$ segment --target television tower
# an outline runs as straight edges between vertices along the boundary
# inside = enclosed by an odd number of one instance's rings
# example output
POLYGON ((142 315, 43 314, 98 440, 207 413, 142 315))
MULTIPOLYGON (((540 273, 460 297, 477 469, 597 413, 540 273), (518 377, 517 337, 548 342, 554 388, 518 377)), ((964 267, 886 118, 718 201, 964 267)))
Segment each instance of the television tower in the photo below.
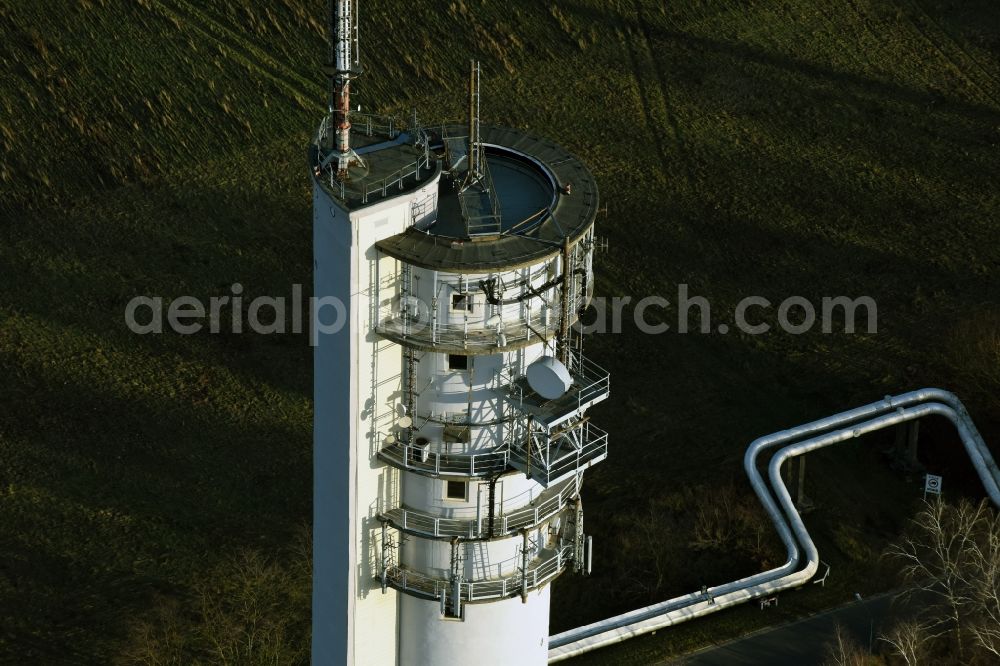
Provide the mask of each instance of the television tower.
POLYGON ((341 0, 331 6, 332 104, 310 150, 314 203, 314 294, 318 299, 315 351, 313 664, 374 665, 541 665, 547 662, 551 582, 566 570, 589 572, 590 560, 580 493, 584 470, 606 458, 608 435, 591 422, 586 410, 609 396, 610 375, 583 354, 582 336, 572 327, 593 294, 594 225, 599 195, 592 175, 576 157, 547 140, 519 130, 479 124, 479 63, 471 66, 469 117, 463 123, 429 126, 350 111, 350 82, 357 73, 357 3, 341 0))

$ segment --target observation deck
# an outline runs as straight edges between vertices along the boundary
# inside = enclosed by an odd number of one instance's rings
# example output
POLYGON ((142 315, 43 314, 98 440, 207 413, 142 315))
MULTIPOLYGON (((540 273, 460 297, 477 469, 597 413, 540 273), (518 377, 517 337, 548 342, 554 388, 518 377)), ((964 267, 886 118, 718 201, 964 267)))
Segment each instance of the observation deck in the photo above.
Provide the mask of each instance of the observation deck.
POLYGON ((532 389, 524 375, 500 379, 506 381, 499 389, 507 402, 524 416, 530 416, 535 424, 550 431, 574 416, 582 415, 588 408, 608 398, 610 394, 610 373, 578 352, 573 352, 570 357, 568 369, 573 382, 570 388, 562 397, 552 400, 544 398, 532 389))
MULTIPOLYGON (((375 331, 383 338, 415 350, 466 355, 484 355, 516 350, 534 344, 551 340, 559 334, 559 313, 552 308, 526 308, 521 316, 507 319, 497 324, 492 324, 483 316, 470 316, 460 323, 445 322, 437 304, 419 308, 415 314, 399 310, 399 302, 386 302, 379 309, 375 331)), ((579 313, 589 300, 584 275, 573 275, 569 298, 570 326, 577 321, 579 313)))
POLYGON ((426 325, 407 323, 405 314, 394 314, 381 320, 375 331, 386 339, 414 350, 467 355, 485 355, 516 350, 532 344, 549 341, 558 334, 559 328, 556 316, 543 313, 529 313, 526 317, 513 321, 508 321, 497 327, 489 327, 481 323, 443 324, 434 319, 426 325))
MULTIPOLYGON (((377 247, 381 252, 413 266, 453 273, 486 273, 532 265, 558 254, 566 242, 574 244, 581 240, 594 224, 599 204, 598 190, 594 178, 580 160, 553 142, 521 130, 483 125, 481 136, 500 209, 499 234, 471 236, 463 212, 460 190, 454 183, 442 180, 438 217, 427 224, 414 224, 403 233, 378 242, 377 247)), ((448 125, 436 130, 443 149, 447 138, 468 133, 459 125, 448 125)))
POLYGON ((418 145, 417 128, 405 128, 390 117, 352 112, 349 117, 351 124, 351 144, 363 164, 350 167, 346 180, 337 177, 337 156, 331 152, 331 116, 325 117, 309 150, 309 159, 314 176, 321 186, 349 211, 360 209, 405 192, 419 188, 441 174, 441 163, 426 143, 418 145))
POLYGON ((399 531, 419 537, 447 540, 455 538, 462 540, 481 540, 510 536, 526 528, 535 527, 567 508, 579 492, 575 478, 544 491, 527 506, 513 511, 500 513, 494 517, 493 530, 491 534, 487 515, 480 515, 473 519, 446 518, 429 513, 400 507, 383 512, 379 517, 399 531))
POLYGON ((543 486, 549 487, 602 461, 607 458, 608 434, 584 419, 560 432, 550 435, 541 434, 532 436, 530 443, 523 442, 518 446, 512 446, 509 455, 509 464, 543 486))
MULTIPOLYGON (((607 456, 608 434, 585 419, 564 429, 550 434, 543 431, 532 432, 530 447, 523 442, 481 453, 471 454, 444 453, 429 451, 427 447, 396 442, 380 449, 377 455, 380 460, 395 468, 434 478, 484 478, 519 471, 543 486, 548 488, 604 460, 607 456)), ((466 524, 454 536, 474 534, 466 524)))
POLYGON ((396 442, 380 449, 377 455, 380 460, 396 468, 436 478, 443 477, 460 477, 464 478, 493 476, 510 471, 509 466, 510 455, 506 447, 486 452, 473 454, 443 453, 431 451, 425 446, 412 445, 396 442))
MULTIPOLYGON (((461 597, 464 602, 488 601, 512 597, 542 586, 555 578, 565 570, 566 566, 574 560, 574 547, 569 544, 543 549, 530 561, 526 573, 519 571, 511 575, 465 581, 459 584, 461 597)), ((439 600, 444 596, 450 596, 455 584, 452 580, 428 576, 402 565, 390 564, 384 571, 386 584, 402 592, 430 600, 439 600)))

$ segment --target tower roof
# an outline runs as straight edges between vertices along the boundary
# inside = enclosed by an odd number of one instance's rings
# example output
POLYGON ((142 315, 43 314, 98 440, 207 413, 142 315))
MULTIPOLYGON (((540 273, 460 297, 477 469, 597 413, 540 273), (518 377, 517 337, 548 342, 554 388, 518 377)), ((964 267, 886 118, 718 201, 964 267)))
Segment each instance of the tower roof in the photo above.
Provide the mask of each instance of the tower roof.
MULTIPOLYGON (((497 176, 494 181, 495 193, 501 203, 503 222, 499 234, 470 237, 467 233, 468 202, 460 202, 454 185, 449 180, 442 179, 438 215, 433 224, 425 228, 420 225, 411 226, 405 232, 379 242, 377 247, 384 253, 407 263, 425 268, 460 273, 487 272, 533 264, 558 253, 567 240, 574 244, 590 229, 596 217, 599 201, 598 189, 594 178, 580 160, 553 142, 521 130, 483 125, 481 136, 488 155, 500 162, 510 162, 509 176, 497 176)), ((458 125, 443 128, 445 133, 463 131, 458 125)))

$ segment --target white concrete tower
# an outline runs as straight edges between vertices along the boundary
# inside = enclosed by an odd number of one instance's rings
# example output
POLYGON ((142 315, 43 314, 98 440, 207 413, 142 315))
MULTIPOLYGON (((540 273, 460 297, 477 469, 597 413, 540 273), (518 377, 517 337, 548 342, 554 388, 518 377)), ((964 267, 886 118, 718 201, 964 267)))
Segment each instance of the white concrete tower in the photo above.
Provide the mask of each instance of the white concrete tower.
MULTIPOLYGON (((609 396, 609 374, 585 358, 573 325, 592 294, 593 225, 599 201, 595 181, 580 161, 551 142, 516 130, 482 126, 478 123, 478 66, 472 72, 469 123, 430 128, 344 111, 342 67, 331 71, 336 94, 310 153, 314 179, 315 296, 321 299, 315 356, 315 410, 313 664, 354 665, 544 664, 547 660, 550 583, 567 568, 589 568, 579 492, 584 469, 607 457, 607 436, 584 415, 589 406, 609 396)), ((334 35, 357 35, 339 20, 350 0, 333 3, 334 35)))

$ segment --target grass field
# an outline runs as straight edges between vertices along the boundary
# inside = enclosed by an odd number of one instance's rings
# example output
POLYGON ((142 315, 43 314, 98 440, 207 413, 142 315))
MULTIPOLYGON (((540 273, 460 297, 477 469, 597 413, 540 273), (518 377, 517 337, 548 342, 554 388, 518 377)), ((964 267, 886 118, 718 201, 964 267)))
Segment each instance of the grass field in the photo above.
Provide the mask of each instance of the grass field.
MULTIPOLYGON (((780 555, 769 537, 758 542, 754 516, 730 517, 728 537, 698 545, 699 503, 722 496, 752 506, 740 459, 752 438, 884 395, 931 384, 951 388, 965 399, 988 441, 1000 440, 1000 39, 1000 4, 987 0, 703 1, 686 3, 580 0, 365 1, 362 8, 364 77, 357 94, 365 108, 406 116, 414 105, 428 122, 460 118, 468 57, 484 61, 484 119, 550 135, 593 166, 607 209, 598 231, 609 242, 598 263, 598 294, 668 297, 684 282, 724 314, 744 296, 872 296, 879 304, 879 333, 872 335, 641 335, 629 324, 621 335, 593 336, 588 353, 613 373, 613 398, 593 411, 593 419, 612 434, 612 455, 586 477, 587 528, 596 538, 593 578, 562 577, 554 587, 553 631, 757 571, 780 555)), ((214 297, 240 281, 248 296, 289 294, 293 283, 311 284, 311 211, 304 149, 323 112, 324 2, 179 0, 20 2, 0 5, 0 441, 0 663, 127 663, 148 629, 176 625, 179 642, 157 637, 184 662, 207 648, 193 629, 232 592, 249 557, 284 587, 266 603, 286 617, 286 643, 307 640, 308 582, 299 535, 311 516, 311 351, 304 336, 202 335, 135 336, 123 324, 124 305, 135 295, 214 297)), ((898 476, 877 451, 886 441, 863 441, 810 458, 807 491, 818 507, 806 520, 833 572, 828 585, 790 593, 773 614, 748 607, 599 653, 579 663, 649 663, 668 654, 891 584, 876 560, 919 496, 919 479, 898 476)), ((926 457, 953 493, 981 494, 946 427, 925 427, 926 457)))

